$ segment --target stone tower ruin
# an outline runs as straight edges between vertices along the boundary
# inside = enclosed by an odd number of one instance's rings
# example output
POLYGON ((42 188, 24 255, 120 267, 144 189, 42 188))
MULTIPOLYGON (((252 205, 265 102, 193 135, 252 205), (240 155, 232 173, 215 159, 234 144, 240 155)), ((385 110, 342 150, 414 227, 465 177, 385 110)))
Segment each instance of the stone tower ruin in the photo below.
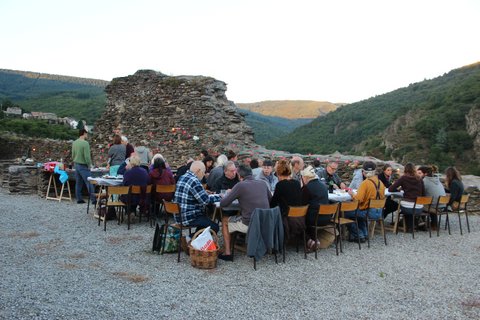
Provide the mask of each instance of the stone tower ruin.
POLYGON ((169 76, 150 70, 139 70, 133 75, 113 79, 106 88, 107 104, 104 113, 96 123, 91 145, 94 162, 100 165, 107 162, 108 145, 111 141, 114 129, 119 128, 134 146, 145 145, 155 153, 161 153, 173 167, 184 164, 189 157, 195 158, 203 148, 213 153, 222 153, 229 149, 236 149, 254 146, 253 130, 244 122, 244 115, 240 113, 234 103, 225 96, 226 84, 211 77, 197 76, 169 76))

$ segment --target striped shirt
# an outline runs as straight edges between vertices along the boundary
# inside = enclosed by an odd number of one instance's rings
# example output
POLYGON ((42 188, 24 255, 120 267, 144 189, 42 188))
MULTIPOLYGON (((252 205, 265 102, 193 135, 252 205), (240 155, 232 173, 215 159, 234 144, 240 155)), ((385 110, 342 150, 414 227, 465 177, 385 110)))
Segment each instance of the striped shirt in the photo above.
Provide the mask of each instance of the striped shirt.
POLYGON ((198 217, 204 215, 204 205, 220 201, 220 195, 208 195, 204 189, 201 183, 193 172, 188 171, 180 177, 176 185, 176 189, 174 197, 174 202, 178 203, 180 207, 181 217, 181 221, 178 220, 178 216, 175 216, 175 221, 178 223, 182 222, 184 225, 188 225, 198 217))

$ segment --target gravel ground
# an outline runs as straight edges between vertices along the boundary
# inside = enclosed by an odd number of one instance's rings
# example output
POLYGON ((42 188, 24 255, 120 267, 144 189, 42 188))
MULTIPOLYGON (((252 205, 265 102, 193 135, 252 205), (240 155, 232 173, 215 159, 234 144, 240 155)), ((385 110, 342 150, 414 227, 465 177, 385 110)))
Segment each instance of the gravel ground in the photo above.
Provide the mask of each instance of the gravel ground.
POLYGON ((452 219, 452 236, 442 230, 440 237, 429 238, 426 232, 417 233, 414 240, 410 234, 388 234, 389 246, 384 246, 382 237, 376 236, 369 249, 348 242, 342 255, 336 257, 334 246, 320 251, 318 260, 311 254, 305 259, 292 248, 287 253, 287 263, 275 264, 273 257, 268 256, 260 261, 255 272, 252 261, 239 251, 234 263, 219 261, 215 270, 201 270, 191 267, 188 256, 183 255, 180 263, 176 263, 176 256, 171 254, 159 255, 150 252, 154 230, 146 223, 135 223, 129 232, 125 224, 119 226, 110 220, 105 233, 91 215, 86 215, 86 204, 50 201, 34 196, 9 195, 5 189, 0 189, 1 216, 0 233, 1 254, 0 319, 187 319, 239 318, 256 319, 335 319, 480 319, 480 236, 479 215, 471 218, 471 233, 460 236, 457 219, 452 219))

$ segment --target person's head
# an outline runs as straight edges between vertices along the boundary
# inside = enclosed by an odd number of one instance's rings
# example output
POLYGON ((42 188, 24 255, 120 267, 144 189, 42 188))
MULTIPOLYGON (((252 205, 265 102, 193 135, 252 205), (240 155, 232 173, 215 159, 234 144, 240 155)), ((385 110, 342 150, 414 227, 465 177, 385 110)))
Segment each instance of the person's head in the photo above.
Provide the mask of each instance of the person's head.
POLYGON ((88 134, 88 131, 87 130, 83 128, 84 129, 79 129, 79 137, 83 137, 86 138, 88 134))
POLYGON ((250 164, 252 160, 250 157, 247 157, 243 159, 243 164, 246 164, 244 165, 250 166, 250 164))
POLYGON ((197 161, 193 161, 190 167, 190 171, 195 174, 196 177, 200 180, 202 180, 205 175, 205 166, 203 162, 198 160, 197 161))
POLYGON ((227 159, 230 161, 236 161, 237 159, 237 155, 233 150, 229 150, 227 153, 227 159))
POLYGON ((246 165, 242 164, 241 164, 238 169, 238 173, 240 177, 242 180, 246 178, 247 177, 252 175, 252 171, 250 167, 246 165))
POLYGON ((224 175, 229 179, 234 179, 236 175, 237 171, 235 164, 233 161, 227 161, 227 162, 224 167, 224 175))
POLYGON ((429 166, 419 166, 417 169, 417 175, 421 178, 423 179, 426 176, 432 177, 432 168, 429 166))
POLYGON ((318 178, 316 174, 315 173, 315 169, 311 166, 310 165, 301 171, 301 173, 302 179, 304 184, 307 184, 311 181, 318 178))
POLYGON ((254 158, 254 160, 253 158, 250 162, 250 167, 253 169, 260 167, 259 166, 258 160, 254 158))
POLYGON ((204 157, 202 161, 205 165, 206 169, 211 169, 213 167, 214 161, 213 157, 209 155, 208 155, 204 157))
POLYGON ((304 162, 302 158, 298 156, 293 156, 291 160, 292 169, 294 173, 301 171, 303 168, 304 170, 304 162))
POLYGON ((320 167, 320 161, 318 159, 314 159, 313 162, 313 166, 316 168, 320 167))
POLYGON ((265 160, 262 167, 262 171, 264 176, 266 176, 266 177, 271 175, 273 170, 273 164, 271 160, 265 160))
POLYGON ((135 167, 140 166, 141 162, 140 158, 136 155, 132 155, 131 157, 130 155, 130 159, 129 163, 131 168, 135 167))
POLYGON ((416 176, 416 169, 414 164, 412 163, 407 163, 404 168, 404 175, 411 176, 416 176))
POLYGON ((152 166, 157 158, 158 160, 158 158, 161 159, 165 162, 166 162, 166 160, 163 156, 163 155, 158 153, 154 155, 151 161, 152 166))
POLYGON ((367 179, 376 175, 376 165, 374 162, 370 161, 365 161, 362 167, 363 176, 364 175, 367 179))
POLYGON ((166 169, 165 160, 164 162, 163 158, 157 157, 154 161, 153 165, 153 169, 159 169, 157 170, 161 171, 165 169, 166 169))
POLYGON ((386 175, 384 176, 390 177, 392 175, 393 171, 393 169, 391 165, 389 164, 385 164, 382 169, 382 172, 386 175))
POLYGON ((445 176, 445 181, 447 186, 450 187, 451 182, 454 180, 460 180, 461 182, 461 176, 458 170, 454 167, 448 167, 445 172, 446 178, 445 176))
POLYGON ((122 143, 121 136, 119 135, 115 135, 113 138, 113 144, 118 145, 116 144, 120 144, 122 143))
POLYGON ((202 150, 201 151, 199 155, 200 156, 200 160, 203 160, 207 155, 208 157, 208 151, 204 149, 202 150))
POLYGON ((126 144, 124 145, 128 144, 128 140, 126 136, 121 136, 122 144, 126 144))
POLYGON ((225 166, 225 165, 228 161, 228 159, 226 155, 222 154, 217 157, 216 165, 214 166, 223 166, 221 167, 225 166))
POLYGON ((288 178, 291 174, 292 172, 290 164, 288 160, 286 159, 281 159, 277 161, 276 166, 276 171, 277 177, 282 178, 288 178))
POLYGON ((326 165, 326 170, 329 175, 333 175, 338 169, 338 163, 336 162, 329 162, 327 166, 326 165))

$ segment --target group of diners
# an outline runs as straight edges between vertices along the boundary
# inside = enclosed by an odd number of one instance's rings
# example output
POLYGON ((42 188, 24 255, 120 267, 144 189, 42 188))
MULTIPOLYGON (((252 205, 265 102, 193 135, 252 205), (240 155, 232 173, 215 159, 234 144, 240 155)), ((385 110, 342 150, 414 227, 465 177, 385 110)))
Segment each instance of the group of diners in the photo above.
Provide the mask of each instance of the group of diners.
MULTIPOLYGON (((196 160, 190 158, 185 165, 178 168, 175 176, 162 154, 153 155, 145 146, 134 147, 129 144, 128 139, 116 133, 108 152, 109 160, 108 165, 112 175, 123 174, 123 185, 176 185, 175 194, 154 194, 158 203, 163 200, 177 202, 180 208, 180 216, 175 216, 176 222, 201 228, 210 226, 216 233, 220 230, 219 224, 211 219, 209 215, 218 201, 221 208, 228 208, 237 199, 240 216, 237 210, 223 210, 221 221, 225 248, 219 259, 232 260, 230 249, 230 233, 235 232, 247 233, 252 214, 255 209, 266 209, 279 206, 287 239, 297 235, 299 231, 308 230, 307 250, 314 250, 320 246, 320 241, 316 238, 314 226, 331 223, 331 216, 318 216, 319 206, 329 203, 329 193, 336 189, 343 189, 360 204, 357 212, 344 212, 346 218, 358 217, 358 230, 356 224, 349 224, 349 241, 366 241, 368 235, 365 217, 370 199, 385 199, 385 189, 391 192, 402 190, 403 194, 400 204, 401 213, 406 217, 407 228, 411 230, 415 225, 414 217, 425 209, 420 206, 413 206, 417 197, 432 196, 434 202, 430 209, 435 208, 438 197, 450 193, 450 202, 445 206, 445 210, 457 205, 464 191, 459 172, 453 166, 446 169, 445 187, 441 182, 436 166, 418 166, 408 162, 404 167, 404 174, 393 182, 393 168, 387 163, 378 175, 375 162, 365 161, 362 167, 356 170, 348 188, 337 173, 338 163, 333 161, 326 164, 325 168, 321 167, 318 160, 305 167, 304 159, 296 155, 288 159, 283 158, 276 161, 245 158, 240 164, 235 153, 231 151, 213 158, 205 149, 201 151, 196 160), (304 222, 288 218, 289 206, 309 206, 304 222)), ((383 213, 384 217, 398 209, 398 203, 387 197, 384 209, 369 210, 368 216, 376 219, 383 213)), ((85 141, 86 132, 80 131, 80 137, 74 144, 72 149, 75 161, 82 161, 82 155, 87 153, 85 141)), ((133 211, 140 205, 140 214, 150 202, 134 196, 130 201, 133 211)), ((431 229, 438 228, 436 214, 431 213, 431 229)))

